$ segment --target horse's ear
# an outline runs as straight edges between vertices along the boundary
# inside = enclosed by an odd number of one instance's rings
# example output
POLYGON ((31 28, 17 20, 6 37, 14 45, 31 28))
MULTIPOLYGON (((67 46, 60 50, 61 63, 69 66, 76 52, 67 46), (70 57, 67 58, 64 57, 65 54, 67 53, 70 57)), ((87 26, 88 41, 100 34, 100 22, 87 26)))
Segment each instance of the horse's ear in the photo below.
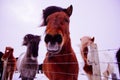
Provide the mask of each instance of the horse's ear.
POLYGON ((93 38, 95 37, 91 38, 91 41, 94 42, 95 38, 93 38))
POLYGON ((66 9, 65 10, 65 11, 70 18, 71 15, 73 10, 73 6, 71 5, 66 9))

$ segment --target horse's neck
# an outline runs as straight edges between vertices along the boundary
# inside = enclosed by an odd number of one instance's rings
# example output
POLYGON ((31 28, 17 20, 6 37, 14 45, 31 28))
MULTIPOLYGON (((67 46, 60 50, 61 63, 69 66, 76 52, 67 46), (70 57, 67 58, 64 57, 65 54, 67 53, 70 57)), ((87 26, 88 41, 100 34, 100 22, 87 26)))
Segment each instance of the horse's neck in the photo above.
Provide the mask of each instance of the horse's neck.
POLYGON ((32 46, 27 46, 26 55, 28 57, 32 56, 30 54, 32 53, 32 49, 29 48, 32 46))
POLYGON ((26 56, 31 57, 31 54, 37 54, 38 50, 36 46, 30 45, 27 46, 26 56))
POLYGON ((82 44, 81 42, 81 50, 84 50, 84 48, 88 47, 87 44, 82 44))
POLYGON ((14 58, 13 53, 11 53, 8 57, 9 62, 10 61, 14 61, 15 57, 14 58))
POLYGON ((81 48, 81 54, 84 61, 87 66, 87 62, 84 58, 85 54, 88 54, 88 50, 87 49, 88 47, 82 45, 81 48))
POLYGON ((13 53, 9 53, 8 56, 8 58, 13 57, 13 53))

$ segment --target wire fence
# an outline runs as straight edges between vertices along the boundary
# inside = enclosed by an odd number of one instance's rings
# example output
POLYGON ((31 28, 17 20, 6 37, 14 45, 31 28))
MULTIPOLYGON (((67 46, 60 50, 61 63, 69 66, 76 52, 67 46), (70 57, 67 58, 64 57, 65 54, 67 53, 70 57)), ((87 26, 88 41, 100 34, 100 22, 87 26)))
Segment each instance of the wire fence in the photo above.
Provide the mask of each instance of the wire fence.
MULTIPOLYGON (((77 63, 82 64, 84 64, 84 62, 77 62, 79 63, 76 62, 62 62, 58 63, 43 63, 46 64, 57 64, 55 65, 59 64, 63 65, 61 64, 74 64, 72 65, 77 64, 79 64, 77 63)), ((115 51, 112 53, 114 54, 120 49, 107 49, 105 50, 98 50, 98 53, 105 52, 115 51)), ((66 73, 62 72, 53 72, 43 71, 49 73, 53 74, 51 73, 58 74, 66 74, 72 76, 70 75, 74 76, 72 75, 77 75, 77 74, 66 73)), ((120 62, 114 62, 116 61, 111 62, 107 62, 103 61, 105 62, 98 62, 101 64, 116 64, 114 65, 120 64, 120 62)), ((57 57, 68 56, 72 54, 62 54, 60 55, 53 55, 57 57)), ((108 76, 110 77, 105 77, 112 80, 114 79, 115 80, 120 80, 120 79, 117 79, 113 77, 108 76)), ((83 76, 87 76, 86 75, 85 73, 80 73, 80 71, 78 75, 83 76)), ((98 75, 92 75, 95 76, 100 76, 102 78, 106 76, 98 75)), ((35 64, 31 62, 32 63, 25 63, 28 64, 35 64)), ((12 62, 9 62, 10 65, 12 62)), ((45 58, 48 57, 47 55, 45 58)), ((77 52, 76 54, 78 54, 77 52)), ((109 54, 108 52, 107 54, 109 54)), ((80 54, 80 53, 79 52, 79 54, 80 54)), ((49 55, 49 57, 50 57, 50 56, 49 55)), ((93 61, 93 63, 94 63, 94 62, 93 61)), ((0 63, 0 65, 1 65, 1 64, 0 63)))
MULTIPOLYGON (((50 73, 51 74, 69 75, 71 77, 72 76, 78 75, 78 76, 84 76, 87 77, 87 75, 85 73, 73 74, 72 73, 65 73, 65 72, 52 72, 52 71, 44 71, 45 73, 50 73)), ((109 80, 120 80, 120 79, 114 78, 114 77, 110 77, 110 76, 106 77, 106 76, 102 76, 102 75, 93 75, 93 76, 100 76, 101 78, 108 78, 109 80)), ((44 75, 43 77, 45 77, 44 75)), ((53 77, 54 78, 54 77, 53 77)), ((80 78, 79 78, 80 79, 80 78)), ((54 80, 54 79, 53 80, 54 80)))

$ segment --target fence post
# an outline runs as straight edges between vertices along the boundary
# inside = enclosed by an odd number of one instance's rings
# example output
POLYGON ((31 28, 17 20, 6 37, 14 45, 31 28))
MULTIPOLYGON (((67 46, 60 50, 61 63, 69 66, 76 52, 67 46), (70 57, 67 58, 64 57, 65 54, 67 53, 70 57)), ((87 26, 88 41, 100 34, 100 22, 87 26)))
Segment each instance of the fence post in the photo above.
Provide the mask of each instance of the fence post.
POLYGON ((4 65, 3 70, 2 79, 0 80, 5 80, 6 76, 6 69, 7 67, 8 57, 6 61, 4 61, 4 65))
POLYGON ((90 50, 92 58, 92 64, 93 68, 92 66, 93 70, 93 80, 101 80, 100 66, 99 61, 98 51, 97 47, 98 46, 94 43, 90 45, 90 50))

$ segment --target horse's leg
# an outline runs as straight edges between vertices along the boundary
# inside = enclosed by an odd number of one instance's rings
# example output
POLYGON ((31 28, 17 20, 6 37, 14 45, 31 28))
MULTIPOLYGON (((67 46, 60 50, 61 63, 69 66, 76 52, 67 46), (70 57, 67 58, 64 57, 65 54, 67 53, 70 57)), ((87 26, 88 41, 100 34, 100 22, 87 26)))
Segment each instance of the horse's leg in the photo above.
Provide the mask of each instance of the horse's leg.
POLYGON ((0 70, 0 80, 2 78, 2 74, 0 70))
POLYGON ((41 73, 43 73, 43 70, 41 70, 41 73))
POLYGON ((12 80, 14 72, 15 71, 9 73, 9 80, 12 80))
POLYGON ((103 74, 104 77, 103 80, 108 80, 108 75, 109 77, 108 71, 105 71, 103 74))
POLYGON ((8 72, 5 73, 6 77, 5 75, 5 80, 8 80, 8 76, 9 76, 8 72))
POLYGON ((93 80, 93 75, 91 75, 87 73, 86 74, 88 78, 88 80, 93 80))
POLYGON ((114 70, 112 65, 108 64, 107 69, 103 74, 104 75, 104 79, 102 80, 108 80, 109 75, 113 73, 114 70))
POLYGON ((2 79, 2 75, 3 71, 1 69, 0 71, 0 80, 2 79))
POLYGON ((108 80, 109 72, 107 67, 107 69, 104 73, 103 71, 103 76, 104 76, 103 80, 108 80))

